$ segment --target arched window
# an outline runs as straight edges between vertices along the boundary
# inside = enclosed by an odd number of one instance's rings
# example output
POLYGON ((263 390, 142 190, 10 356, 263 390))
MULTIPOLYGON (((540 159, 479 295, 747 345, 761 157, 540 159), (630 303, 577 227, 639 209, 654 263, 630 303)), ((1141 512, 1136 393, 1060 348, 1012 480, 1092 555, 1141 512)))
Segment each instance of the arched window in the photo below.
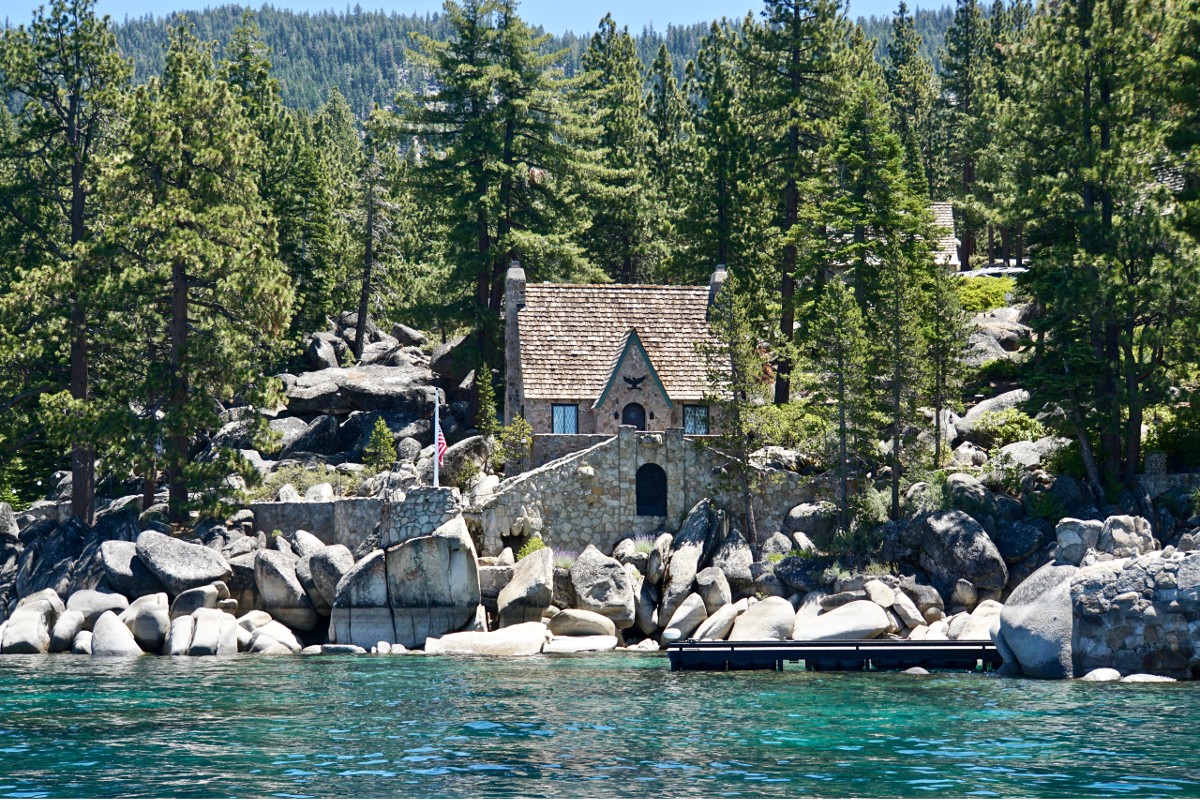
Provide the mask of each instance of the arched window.
POLYGON ((667 477, 663 468, 656 464, 648 463, 638 469, 636 476, 636 516, 648 516, 665 517, 667 513, 667 477))
POLYGON ((640 431, 646 430, 646 412, 643 406, 637 403, 630 403, 624 407, 622 414, 622 425, 631 425, 640 431))

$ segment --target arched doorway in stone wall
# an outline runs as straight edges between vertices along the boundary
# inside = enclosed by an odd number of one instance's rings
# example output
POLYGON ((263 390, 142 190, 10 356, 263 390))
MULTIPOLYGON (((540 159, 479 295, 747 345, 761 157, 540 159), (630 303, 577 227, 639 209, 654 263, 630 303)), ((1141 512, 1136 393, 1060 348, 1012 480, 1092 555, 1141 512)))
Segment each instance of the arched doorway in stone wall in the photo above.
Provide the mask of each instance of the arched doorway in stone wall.
POLYGON ((636 472, 636 516, 667 517, 667 477, 664 469, 656 464, 648 463, 641 466, 636 472))
POLYGON ((622 412, 622 425, 632 425, 639 431, 645 431, 647 415, 644 407, 635 402, 625 406, 622 412))

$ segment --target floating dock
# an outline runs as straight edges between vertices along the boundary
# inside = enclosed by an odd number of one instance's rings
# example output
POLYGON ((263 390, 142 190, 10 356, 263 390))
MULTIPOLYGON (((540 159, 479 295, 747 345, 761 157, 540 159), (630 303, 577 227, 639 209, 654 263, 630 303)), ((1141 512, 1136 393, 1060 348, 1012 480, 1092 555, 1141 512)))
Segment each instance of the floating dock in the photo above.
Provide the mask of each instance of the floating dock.
POLYGON ((991 641, 905 640, 876 639, 872 640, 811 641, 685 641, 669 643, 667 650, 672 671, 691 670, 783 670, 785 663, 802 664, 805 671, 854 671, 899 670, 915 667, 928 669, 975 670, 987 671, 999 668, 1004 661, 991 641))

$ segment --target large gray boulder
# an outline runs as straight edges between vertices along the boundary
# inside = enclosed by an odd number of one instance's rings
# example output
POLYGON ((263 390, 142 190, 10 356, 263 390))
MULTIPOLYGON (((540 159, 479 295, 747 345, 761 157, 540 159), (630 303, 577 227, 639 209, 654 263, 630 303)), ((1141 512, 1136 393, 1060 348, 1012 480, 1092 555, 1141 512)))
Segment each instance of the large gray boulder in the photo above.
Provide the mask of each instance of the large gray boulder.
POLYGON ((711 556, 715 543, 710 535, 713 526, 715 513, 708 500, 704 499, 697 503, 689 512, 682 526, 673 541, 672 551, 665 570, 662 588, 662 598, 659 614, 660 622, 669 621, 685 598, 692 593, 696 575, 704 561, 711 556))
POLYGON ((1089 550, 1097 548, 1100 536, 1104 523, 1098 520, 1085 520, 1070 518, 1063 518, 1056 524, 1057 551, 1055 559, 1059 562, 1078 566, 1089 550))
POLYGON ((720 608, 702 623, 693 634, 693 638, 700 640, 706 639, 723 640, 729 635, 738 616, 748 608, 749 603, 748 599, 744 598, 736 603, 730 603, 720 608))
POLYGON ((80 632, 84 631, 84 615, 80 610, 68 609, 59 616, 52 630, 49 651, 53 653, 66 652, 72 649, 75 639, 80 632))
POLYGON ((205 608, 216 609, 219 598, 216 586, 211 585, 190 589, 178 595, 170 605, 169 615, 171 619, 192 614, 197 608, 205 608))
POLYGON ((649 583, 656 585, 660 585, 664 576, 674 538, 672 534, 665 532, 656 537, 647 559, 646 578, 649 583))
MULTIPOLYGON (((389 600, 395 624, 394 641, 410 649, 422 646, 426 639, 461 629, 475 618, 481 599, 476 553, 473 542, 462 517, 456 516, 438 528, 429 536, 413 538, 387 551, 386 567, 389 600)), ((381 640, 378 636, 368 645, 358 645, 368 647, 381 640)))
POLYGON ((201 608, 196 610, 192 616, 195 621, 191 642, 187 654, 191 656, 210 656, 233 655, 237 654, 237 621, 233 616, 217 610, 201 608))
POLYGON ((794 635, 796 639, 808 641, 820 641, 876 638, 888 630, 890 622, 886 611, 874 602, 867 600, 856 600, 814 617, 805 620, 795 622, 794 635))
POLYGON ((794 625, 795 611, 790 603, 785 599, 777 597, 769 597, 751 606, 737 618, 728 637, 729 641, 753 641, 784 640, 791 637, 794 625))
POLYGON ((324 607, 331 607, 336 596, 338 584, 342 578, 355 565, 355 560, 350 550, 345 545, 330 545, 308 559, 307 572, 311 579, 311 587, 305 587, 313 597, 314 603, 324 607))
POLYGON ((45 589, 22 599, 4 626, 3 637, 0 641, 0 652, 7 654, 34 654, 47 653, 50 647, 53 629, 59 617, 65 610, 63 603, 54 589, 45 589))
POLYGON ((557 612, 549 621, 549 632, 555 636, 615 636, 617 632, 616 627, 611 619, 594 612, 577 609, 568 609, 557 612))
POLYGON ((283 448, 280 454, 281 458, 286 458, 295 453, 313 453, 325 455, 336 453, 339 448, 339 425, 337 419, 330 415, 321 415, 315 419, 289 444, 283 448))
MULTIPOLYGON (((575 591, 578 607, 598 613, 611 619, 618 629, 630 628, 634 623, 636 610, 633 588, 624 566, 615 559, 604 555, 594 545, 589 545, 577 558, 569 571, 575 591)), ((665 618, 660 610, 659 619, 665 618)))
POLYGON ((81 612, 83 619, 83 629, 91 630, 98 619, 105 611, 112 611, 119 614, 129 607, 129 601, 121 594, 109 593, 92 590, 81 590, 72 594, 68 599, 66 606, 67 611, 75 610, 81 612))
POLYGON ((398 367, 372 365, 346 368, 331 368, 303 374, 298 376, 282 375, 288 400, 288 410, 294 414, 316 413, 334 415, 343 415, 355 411, 401 411, 424 417, 432 416, 434 394, 431 388, 432 375, 428 369, 417 365, 398 367))
POLYGON ((274 550, 258 550, 255 554, 255 579, 263 609, 288 627, 301 631, 310 631, 315 629, 322 620, 296 574, 296 557, 274 550))
POLYGON ((108 583, 114 590, 131 599, 146 595, 165 591, 164 585, 158 577, 137 555, 136 543, 121 541, 107 541, 101 544, 100 551, 104 575, 108 583))
POLYGON ((141 650, 150 653, 158 653, 163 651, 164 642, 171 627, 167 596, 164 592, 139 598, 129 605, 118 617, 127 628, 141 650))
POLYGON ((1023 389, 1015 389, 984 401, 971 408, 965 415, 954 420, 954 425, 961 438, 970 439, 976 427, 985 414, 1015 408, 1029 400, 1029 392, 1023 389))
POLYGON ((800 503, 790 510, 784 523, 788 533, 803 532, 818 547, 829 546, 837 530, 837 509, 835 505, 825 501, 811 503, 800 503))
POLYGON ((386 552, 376 549, 358 562, 343 576, 337 586, 331 613, 328 637, 331 642, 369 647, 380 641, 389 641, 395 638, 395 626, 388 596, 386 552))
POLYGON ((689 638, 708 616, 703 598, 698 594, 692 593, 679 606, 673 616, 667 623, 662 637, 664 642, 677 641, 689 638))
POLYGON ((188 589, 231 578, 230 566, 220 554, 202 545, 190 544, 152 530, 146 530, 139 535, 136 544, 137 556, 158 578, 170 594, 179 594, 188 589))
POLYGON ((540 622, 552 600, 554 575, 553 552, 551 548, 545 547, 530 553, 516 563, 512 570, 512 577, 505 587, 500 590, 497 600, 498 624, 501 628, 526 622, 540 622))
POLYGON ((1073 677, 1072 639, 1074 627, 1071 594, 1071 583, 1078 568, 1069 564, 1047 564, 1035 572, 1011 593, 1000 615, 999 635, 1016 660, 1014 667, 1027 676, 1038 678, 1057 679, 1073 677))
POLYGON ((659 629, 658 618, 658 609, 661 598, 658 588, 648 579, 644 579, 638 587, 635 599, 635 625, 644 635, 651 636, 659 629))
POLYGON ((1023 520, 1005 521, 998 524, 994 540, 998 550, 1007 564, 1012 565, 1022 562, 1040 549, 1045 541, 1045 534, 1037 524, 1023 520))
POLYGON ((924 515, 913 521, 920 535, 919 563, 929 575, 932 583, 944 597, 950 595, 957 580, 961 578, 968 580, 978 589, 1001 591, 1005 588, 1008 577, 1007 567, 995 545, 978 521, 958 509, 924 515))
POLYGON ((93 657, 124 657, 141 656, 145 654, 126 625, 111 611, 106 611, 98 619, 93 629, 91 643, 91 653, 93 657))
POLYGON ((737 529, 730 529, 718 544, 712 559, 712 566, 720 570, 726 577, 731 593, 735 596, 753 589, 756 577, 751 573, 751 566, 754 562, 754 555, 744 536, 737 529))
POLYGON ((697 591, 703 599, 706 612, 709 616, 731 602, 732 595, 728 581, 723 572, 718 567, 708 567, 697 573, 696 580, 697 591))
POLYGON ((1103 523, 1098 542, 1098 549, 1103 552, 1110 553, 1118 558, 1138 555, 1158 549, 1158 544, 1152 534, 1150 523, 1141 516, 1118 515, 1109 517, 1103 523))
POLYGON ((951 507, 962 511, 971 516, 986 527, 990 527, 997 512, 997 505, 995 495, 975 477, 964 473, 953 473, 947 477, 946 494, 951 507))

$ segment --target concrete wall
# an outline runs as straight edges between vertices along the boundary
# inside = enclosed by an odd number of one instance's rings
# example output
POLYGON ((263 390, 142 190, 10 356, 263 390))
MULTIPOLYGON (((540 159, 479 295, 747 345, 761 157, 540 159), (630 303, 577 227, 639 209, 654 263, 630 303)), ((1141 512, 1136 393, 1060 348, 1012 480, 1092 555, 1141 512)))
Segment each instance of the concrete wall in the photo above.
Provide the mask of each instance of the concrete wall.
POLYGON ((381 498, 345 498, 329 502, 256 502, 251 505, 255 518, 256 529, 268 533, 278 530, 285 534, 290 534, 298 530, 304 530, 316 536, 326 544, 344 544, 354 553, 380 525, 386 503, 381 498))
MULTIPOLYGON (((707 496, 728 507, 730 496, 715 478, 727 458, 684 435, 678 428, 662 432, 639 432, 623 426, 617 435, 581 451, 547 463, 534 470, 504 481, 489 497, 468 512, 482 533, 482 555, 496 555, 508 539, 515 540, 539 533, 551 546, 568 551, 581 551, 590 543, 608 553, 616 542, 627 536, 677 529, 688 509, 707 496), (660 517, 636 516, 636 471, 648 462, 662 466, 667 476, 667 515, 660 517)), ((755 503, 760 537, 779 529, 786 514, 795 504, 816 499, 816 487, 810 479, 784 471, 770 471, 769 489, 755 503)), ((734 507, 734 518, 741 516, 734 507)))

